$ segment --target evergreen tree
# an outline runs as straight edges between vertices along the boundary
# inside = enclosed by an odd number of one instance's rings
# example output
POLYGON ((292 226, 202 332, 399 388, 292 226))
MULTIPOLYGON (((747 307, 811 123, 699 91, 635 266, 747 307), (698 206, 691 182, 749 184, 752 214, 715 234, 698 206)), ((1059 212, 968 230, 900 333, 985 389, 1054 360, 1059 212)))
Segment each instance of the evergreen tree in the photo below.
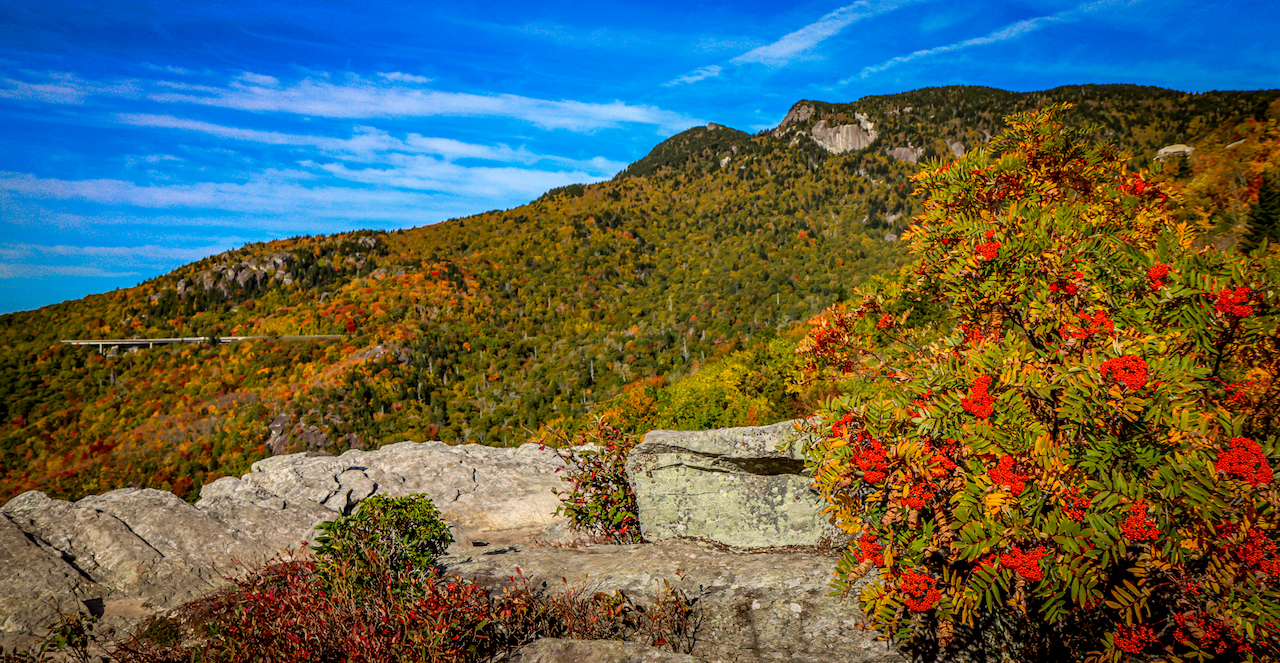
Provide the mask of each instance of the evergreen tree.
POLYGON ((1280 182, 1277 182, 1275 171, 1269 170, 1264 173, 1257 200, 1251 207, 1245 234, 1240 246, 1242 251, 1250 252, 1259 246, 1265 240, 1273 244, 1280 240, 1280 182))

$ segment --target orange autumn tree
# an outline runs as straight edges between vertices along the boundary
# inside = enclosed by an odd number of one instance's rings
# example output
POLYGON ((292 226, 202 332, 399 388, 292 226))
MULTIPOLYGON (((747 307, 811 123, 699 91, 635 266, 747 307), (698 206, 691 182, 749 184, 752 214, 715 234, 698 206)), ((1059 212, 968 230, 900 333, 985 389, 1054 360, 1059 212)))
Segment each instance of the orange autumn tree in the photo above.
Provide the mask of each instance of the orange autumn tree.
POLYGON ((821 315, 803 346, 811 373, 853 381, 853 393, 826 403, 821 438, 806 450, 815 483, 839 526, 855 538, 838 565, 836 587, 846 592, 873 569, 879 571, 861 588, 860 603, 870 625, 926 661, 979 653, 993 661, 1280 660, 1280 581, 1274 423, 1280 344, 1276 318, 1278 262, 1268 255, 1241 256, 1202 246, 1193 228, 1169 222, 1162 190, 1124 168, 1124 158, 1108 146, 1088 143, 1093 129, 1062 126, 1062 105, 1011 117, 1006 133, 955 162, 928 168, 915 178, 926 208, 909 233, 914 260, 900 275, 821 315), (919 323, 922 307, 934 312, 930 324, 919 323))

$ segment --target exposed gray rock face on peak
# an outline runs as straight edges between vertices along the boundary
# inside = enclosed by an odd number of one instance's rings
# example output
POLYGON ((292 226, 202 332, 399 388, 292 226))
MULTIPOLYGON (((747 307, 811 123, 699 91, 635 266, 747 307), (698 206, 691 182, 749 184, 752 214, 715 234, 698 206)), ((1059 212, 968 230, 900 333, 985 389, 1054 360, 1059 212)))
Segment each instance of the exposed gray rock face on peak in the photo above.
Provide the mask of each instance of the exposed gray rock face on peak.
POLYGON ((811 480, 803 474, 802 437, 794 421, 765 426, 696 431, 650 431, 627 460, 627 471, 637 498, 638 515, 645 538, 656 541, 680 537, 700 538, 745 548, 798 545, 816 545, 834 536, 834 531, 822 510, 825 505, 810 489, 811 480))
POLYGON ((147 489, 122 489, 72 502, 51 499, 37 491, 26 492, 0 507, 0 647, 28 646, 62 612, 99 612, 116 628, 128 627, 140 619, 205 594, 242 569, 314 543, 315 525, 353 511, 358 503, 373 494, 396 496, 420 493, 430 496, 454 530, 457 548, 467 549, 474 541, 499 545, 523 542, 560 533, 562 520, 553 515, 559 502, 550 490, 562 484, 555 470, 564 464, 553 452, 528 444, 516 449, 405 442, 370 451, 350 451, 338 457, 277 456, 255 463, 251 472, 240 479, 225 477, 203 487, 200 499, 194 506, 167 492, 147 489))
POLYGON ((651 604, 663 589, 663 580, 682 587, 695 602, 700 620, 692 655, 709 663, 761 663, 780 660, 814 663, 897 663, 905 659, 856 625, 862 619, 855 600, 860 587, 844 603, 827 596, 836 556, 787 551, 744 554, 721 551, 706 545, 677 541, 652 544, 591 546, 582 548, 527 547, 502 554, 444 558, 445 568, 495 589, 508 586, 508 577, 516 575, 518 569, 527 577, 546 579, 556 585, 562 576, 570 585, 584 585, 589 592, 621 590, 642 606, 651 604))
POLYGON ((923 153, 923 148, 903 147, 895 147, 886 151, 887 154, 901 161, 916 164, 923 153))
POLYGON ((855 114, 859 124, 851 124, 835 126, 828 126, 826 120, 819 121, 810 129, 810 134, 815 142, 829 152, 839 154, 864 149, 872 144, 879 136, 873 125, 864 114, 855 114))
POLYGON ((802 136, 808 135, 814 142, 828 152, 839 154, 864 149, 869 146, 878 138, 879 134, 867 115, 860 113, 855 113, 856 124, 831 125, 824 119, 813 124, 807 131, 792 125, 802 125, 815 116, 816 108, 805 103, 792 108, 773 132, 774 136, 780 138, 791 132, 795 132, 792 145, 802 136))

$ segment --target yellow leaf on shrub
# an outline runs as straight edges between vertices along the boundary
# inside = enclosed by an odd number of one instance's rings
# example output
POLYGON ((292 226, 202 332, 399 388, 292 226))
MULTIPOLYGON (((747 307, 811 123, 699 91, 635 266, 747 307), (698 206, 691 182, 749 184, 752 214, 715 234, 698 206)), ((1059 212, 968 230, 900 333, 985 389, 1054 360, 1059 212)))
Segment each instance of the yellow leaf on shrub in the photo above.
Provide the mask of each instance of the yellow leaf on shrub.
POLYGON ((1010 494, 1004 491, 995 491, 987 494, 984 498, 984 502, 987 508, 988 516, 993 515, 1000 511, 1009 500, 1010 494))

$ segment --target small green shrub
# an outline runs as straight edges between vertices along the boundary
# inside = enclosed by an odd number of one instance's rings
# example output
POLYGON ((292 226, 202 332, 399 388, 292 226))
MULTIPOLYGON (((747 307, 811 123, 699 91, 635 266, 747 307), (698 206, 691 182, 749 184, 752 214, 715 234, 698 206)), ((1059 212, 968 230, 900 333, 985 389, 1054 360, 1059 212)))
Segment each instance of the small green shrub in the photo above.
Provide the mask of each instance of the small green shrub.
POLYGON ((318 545, 313 548, 320 559, 318 567, 321 577, 330 577, 332 568, 339 564, 351 564, 357 567, 383 566, 401 573, 421 572, 431 569, 453 540, 448 527, 430 499, 421 494, 395 498, 375 494, 362 502, 357 512, 317 526, 323 533, 317 539, 318 545))
MULTIPOLYGON (((616 543, 632 543, 641 540, 635 495, 628 481, 625 469, 627 454, 638 440, 601 419, 590 427, 577 433, 572 439, 553 430, 547 435, 555 437, 556 447, 594 445, 594 449, 552 449, 565 463, 562 479, 570 485, 567 489, 555 491, 562 503, 557 512, 566 515, 573 530, 616 543)), ((539 441, 546 445, 546 436, 539 441)))

